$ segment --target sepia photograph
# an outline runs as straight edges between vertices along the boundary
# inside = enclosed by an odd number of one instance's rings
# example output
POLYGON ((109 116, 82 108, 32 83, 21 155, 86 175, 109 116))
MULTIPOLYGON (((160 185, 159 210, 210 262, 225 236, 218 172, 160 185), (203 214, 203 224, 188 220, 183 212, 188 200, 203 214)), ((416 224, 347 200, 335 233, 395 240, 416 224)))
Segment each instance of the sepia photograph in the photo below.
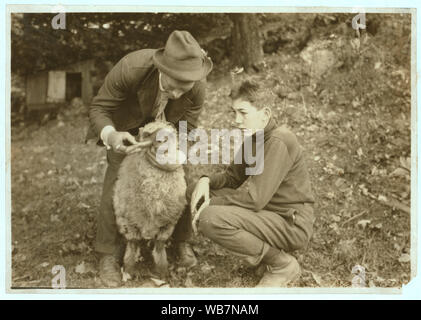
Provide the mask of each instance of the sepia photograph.
POLYGON ((205 12, 199 8, 155 11, 140 7, 123 12, 54 6, 9 6, 7 16, 10 57, 9 98, 10 130, 10 207, 6 211, 10 232, 8 281, 10 291, 26 289, 113 289, 158 289, 169 293, 174 288, 258 290, 262 288, 310 288, 401 289, 415 277, 416 241, 415 208, 416 150, 416 121, 415 60, 415 9, 321 9, 221 11, 205 12))

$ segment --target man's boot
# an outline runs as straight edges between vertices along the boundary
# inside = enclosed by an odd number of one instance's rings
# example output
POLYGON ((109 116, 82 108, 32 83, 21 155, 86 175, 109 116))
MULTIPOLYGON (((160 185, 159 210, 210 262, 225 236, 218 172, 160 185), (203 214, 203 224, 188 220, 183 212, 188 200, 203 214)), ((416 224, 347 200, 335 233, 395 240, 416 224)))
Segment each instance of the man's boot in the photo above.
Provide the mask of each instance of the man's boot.
POLYGON ((193 251, 189 243, 188 243, 184 241, 177 243, 176 246, 179 260, 178 263, 182 266, 187 268, 191 268, 195 266, 197 264, 197 260, 193 251))
POLYGON ((110 254, 104 254, 101 258, 99 264, 99 275, 102 282, 105 286, 110 287, 117 287, 121 285, 121 275, 120 266, 117 259, 114 255, 110 254))

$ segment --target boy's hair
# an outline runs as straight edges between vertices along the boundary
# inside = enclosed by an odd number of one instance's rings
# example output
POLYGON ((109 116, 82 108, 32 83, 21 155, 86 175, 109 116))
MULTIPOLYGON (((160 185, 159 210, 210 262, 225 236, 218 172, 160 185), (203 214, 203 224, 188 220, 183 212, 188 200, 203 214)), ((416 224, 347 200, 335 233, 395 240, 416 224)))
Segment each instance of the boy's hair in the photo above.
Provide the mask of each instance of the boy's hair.
POLYGON ((231 90, 230 96, 232 100, 242 99, 251 103, 255 107, 260 110, 265 107, 268 107, 272 109, 275 103, 275 96, 273 92, 269 89, 265 88, 261 88, 259 84, 255 81, 251 80, 245 80, 238 85, 234 85, 231 90))

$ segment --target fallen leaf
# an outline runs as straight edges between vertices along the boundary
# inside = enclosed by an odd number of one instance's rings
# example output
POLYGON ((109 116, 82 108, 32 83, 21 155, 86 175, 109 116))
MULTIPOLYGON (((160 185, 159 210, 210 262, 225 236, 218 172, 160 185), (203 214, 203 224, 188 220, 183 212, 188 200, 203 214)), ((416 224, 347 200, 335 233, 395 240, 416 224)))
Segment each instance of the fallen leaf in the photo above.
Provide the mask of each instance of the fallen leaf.
POLYGON ((395 169, 391 174, 390 172, 390 176, 403 176, 403 177, 409 174, 409 173, 406 169, 400 168, 395 169))
POLYGON ((50 217, 50 221, 53 222, 60 222, 59 215, 53 214, 51 214, 50 217))
POLYGON ((331 219, 335 222, 337 222, 341 221, 341 217, 337 215, 331 215, 331 219))
POLYGON ((27 205, 22 209, 22 211, 24 214, 32 210, 33 208, 33 204, 31 203, 27 205))
POLYGON ((383 202, 387 202, 389 200, 383 195, 379 195, 378 198, 378 200, 383 202))
POLYGON ((386 176, 387 176, 387 170, 385 169, 380 169, 378 172, 379 175, 383 177, 386 176))
POLYGON ((368 189, 364 186, 366 185, 363 184, 359 185, 359 187, 360 191, 361 189, 362 194, 367 196, 368 194, 368 189))
POLYGON ((38 179, 40 179, 44 178, 45 175, 44 172, 41 172, 37 174, 34 176, 38 179))
POLYGON ((80 264, 75 267, 75 272, 81 274, 87 273, 86 272, 86 268, 85 263, 83 260, 80 264))
POLYGON ((410 262, 411 259, 409 254, 402 254, 400 258, 397 260, 402 263, 406 263, 410 262))
POLYGON ((160 287, 164 285, 165 283, 166 285, 166 281, 159 279, 150 277, 152 278, 149 278, 153 281, 156 286, 160 287))
POLYGON ((400 250, 401 252, 401 248, 402 249, 400 245, 396 243, 394 243, 394 249, 399 252, 400 250))
POLYGON ((408 170, 409 172, 411 168, 411 161, 410 157, 406 158, 404 157, 400 157, 400 163, 403 169, 404 168, 408 170))
POLYGON ((329 225, 329 226, 334 232, 338 234, 340 233, 339 230, 338 224, 335 222, 329 225))
POLYGON ((176 270, 177 273, 186 273, 187 269, 186 267, 178 267, 176 270))
POLYGON ((346 182, 345 179, 341 178, 338 178, 335 182, 335 186, 339 188, 341 186, 346 182))
POLYGON ((75 267, 75 272, 81 274, 85 274, 89 273, 96 274, 97 272, 96 268, 94 267, 92 263, 85 263, 83 260, 80 264, 75 267))
POLYGON ((341 260, 342 259, 346 259, 350 258, 355 251, 355 246, 354 244, 356 240, 356 238, 352 238, 354 239, 346 240, 340 240, 336 248, 335 247, 335 252, 341 260))
POLYGON ((40 153, 44 152, 49 148, 47 147, 37 146, 33 148, 32 147, 32 151, 36 153, 40 153))
POLYGON ((81 201, 78 205, 78 209, 79 208, 89 209, 90 207, 90 206, 82 202, 81 201))
POLYGON ((334 192, 328 192, 326 195, 327 198, 329 199, 333 199, 335 196, 334 192))
POLYGON ((310 272, 314 280, 319 286, 323 286, 323 282, 320 276, 315 273, 311 272, 310 272))
POLYGON ((184 283, 185 287, 189 288, 194 287, 194 285, 192 279, 189 277, 187 277, 184 283))
POLYGON ((382 227, 382 223, 378 223, 375 225, 370 227, 373 229, 378 230, 380 230, 382 227))
POLYGON ((371 171, 371 175, 375 176, 378 175, 378 170, 376 166, 373 166, 371 171))
POLYGON ((216 266, 212 266, 206 263, 200 268, 202 273, 205 274, 206 274, 212 271, 215 267, 216 266))
POLYGON ((364 219, 359 221, 358 221, 357 225, 362 227, 363 229, 367 228, 365 227, 371 223, 371 220, 364 219))
POLYGON ((213 244, 214 253, 218 256, 226 256, 226 251, 220 246, 216 244, 213 244))
POLYGON ((13 258, 16 262, 22 262, 26 260, 27 259, 26 255, 25 255, 21 253, 18 253, 14 255, 13 258))

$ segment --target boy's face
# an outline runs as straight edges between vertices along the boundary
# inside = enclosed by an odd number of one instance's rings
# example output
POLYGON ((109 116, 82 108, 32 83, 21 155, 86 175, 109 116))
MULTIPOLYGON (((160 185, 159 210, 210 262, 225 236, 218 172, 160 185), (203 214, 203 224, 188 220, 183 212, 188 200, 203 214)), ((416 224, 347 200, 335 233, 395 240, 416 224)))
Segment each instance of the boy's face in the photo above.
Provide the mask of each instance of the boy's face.
POLYGON ((263 108, 259 110, 248 101, 240 99, 233 100, 232 108, 235 113, 235 126, 243 130, 246 129, 250 129, 254 135, 257 130, 265 128, 269 120, 271 113, 269 108, 263 108))

